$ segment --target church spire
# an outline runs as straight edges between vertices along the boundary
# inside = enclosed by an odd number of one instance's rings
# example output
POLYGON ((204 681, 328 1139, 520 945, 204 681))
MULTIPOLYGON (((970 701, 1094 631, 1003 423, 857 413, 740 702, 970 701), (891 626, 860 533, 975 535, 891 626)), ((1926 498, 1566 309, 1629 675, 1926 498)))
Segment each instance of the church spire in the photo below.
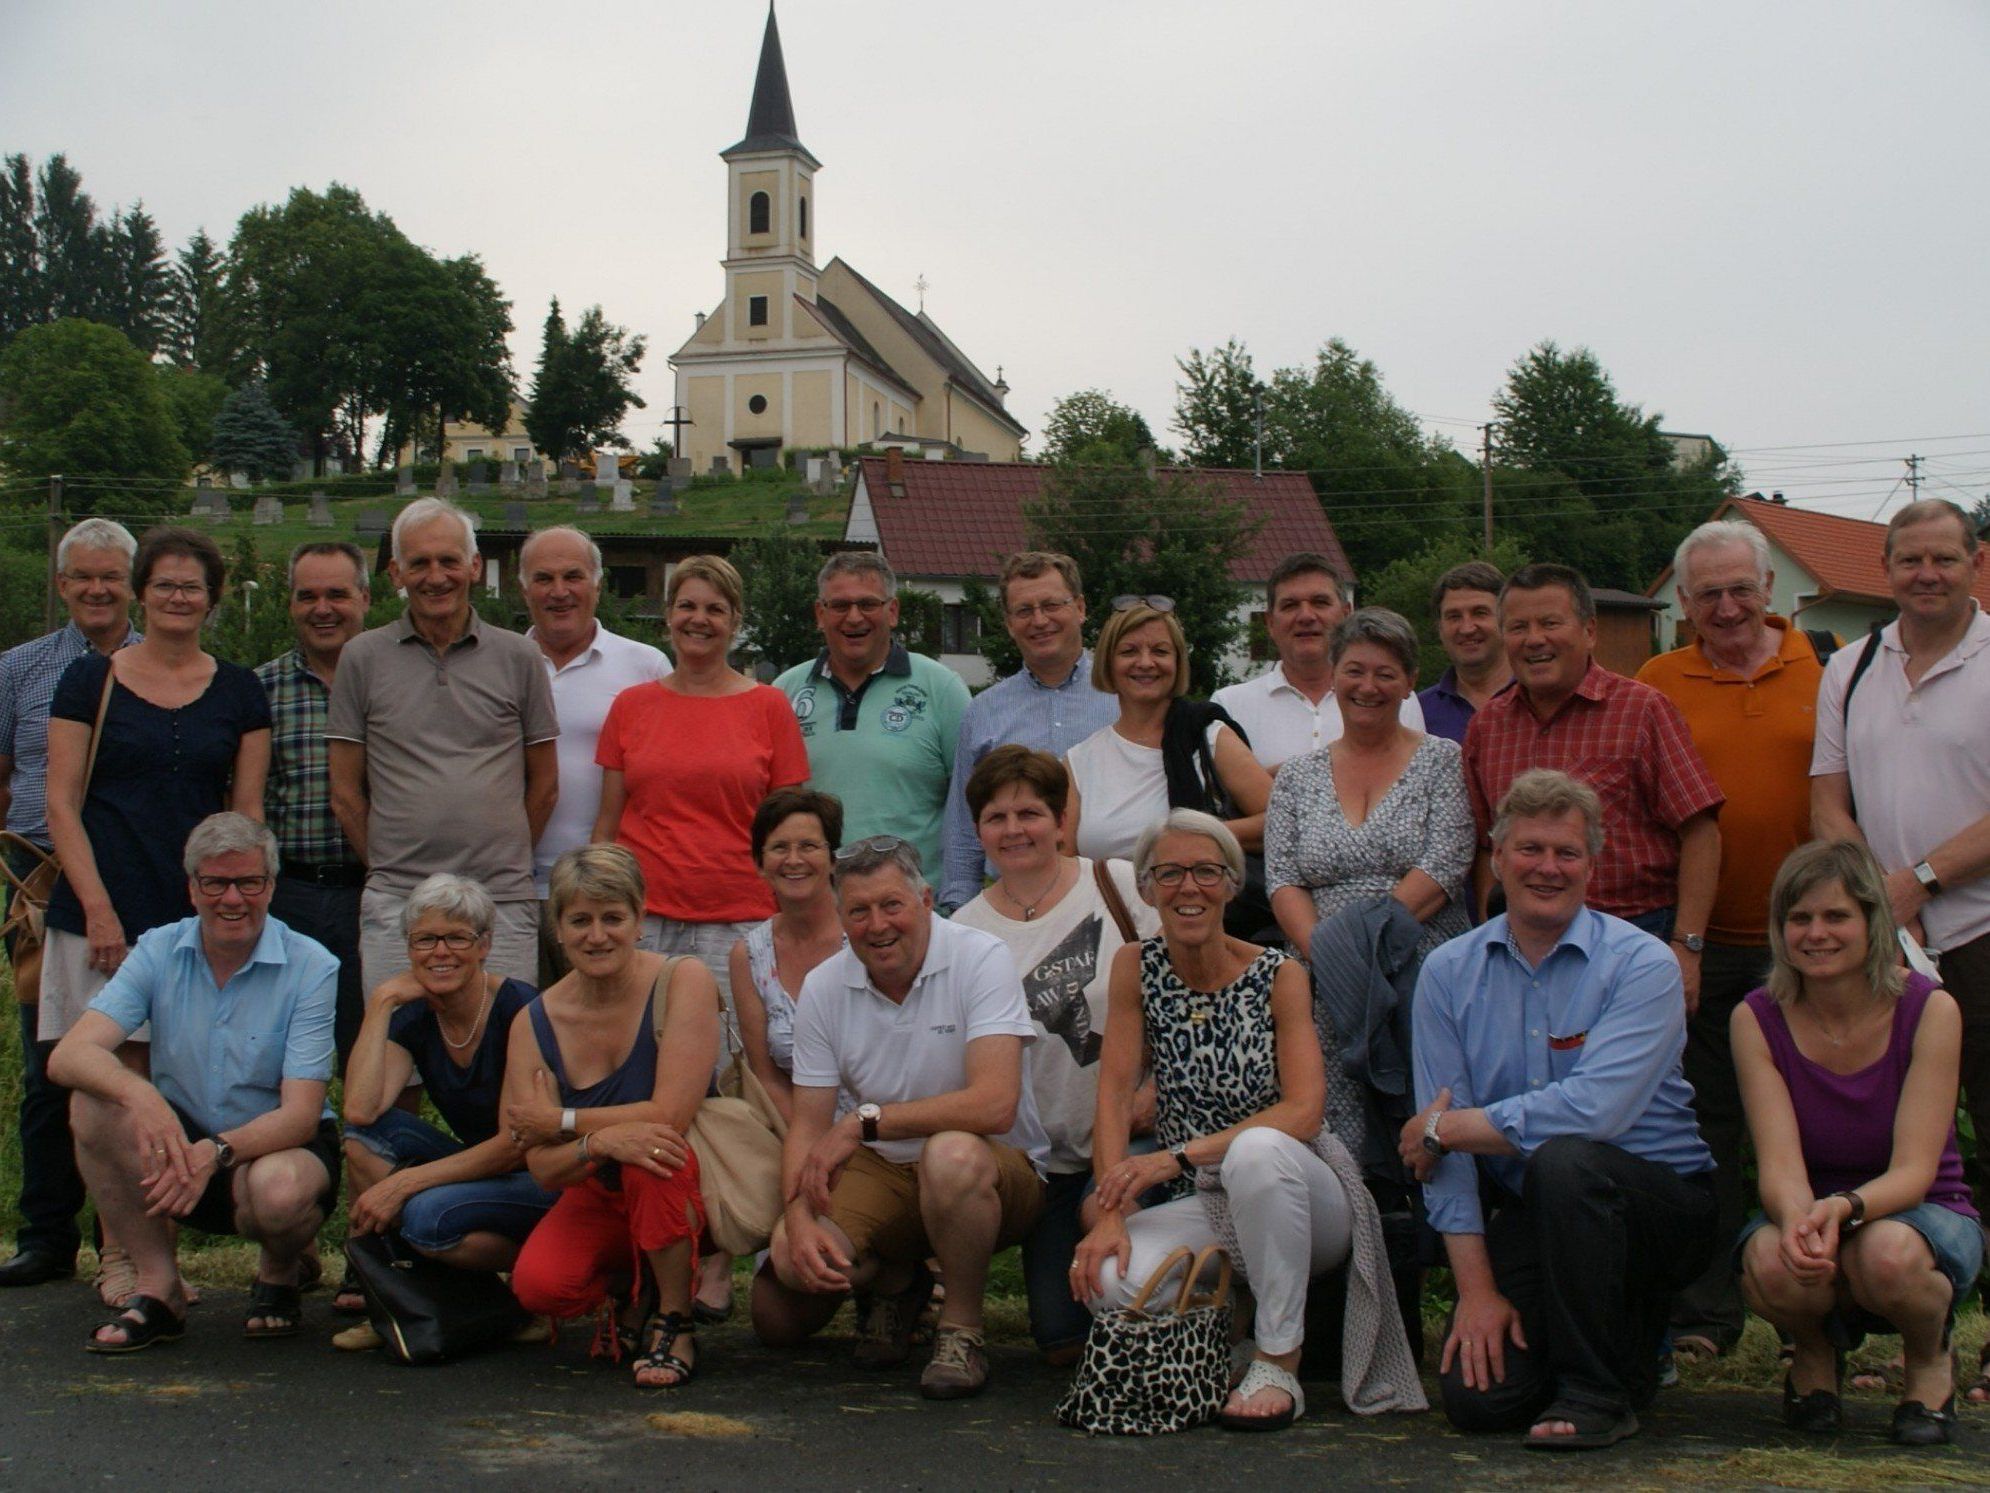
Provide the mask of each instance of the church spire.
POLYGON ((797 133, 774 6, 771 0, 769 8, 745 138, 720 154, 725 158, 737 152, 775 150, 796 150, 813 160, 797 133))

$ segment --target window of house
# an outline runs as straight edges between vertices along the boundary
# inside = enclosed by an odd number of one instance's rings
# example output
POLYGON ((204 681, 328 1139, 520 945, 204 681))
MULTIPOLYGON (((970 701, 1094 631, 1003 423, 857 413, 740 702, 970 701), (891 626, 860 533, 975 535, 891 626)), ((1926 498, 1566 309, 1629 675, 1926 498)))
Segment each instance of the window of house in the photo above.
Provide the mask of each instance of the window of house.
POLYGON ((749 296, 748 305, 748 321, 750 326, 768 326, 768 296, 749 296))
POLYGON ((941 634, 941 653, 963 654, 977 652, 980 633, 980 616, 977 608, 963 604, 948 604, 943 607, 941 634))
POLYGON ((753 192, 749 199, 749 222, 748 231, 752 234, 765 234, 770 232, 771 204, 769 195, 765 192, 753 192))
POLYGON ((512 460, 521 464, 531 461, 531 447, 514 447, 512 460))
POLYGON ((873 439, 881 433, 881 411, 879 402, 873 401, 871 416, 871 435, 873 439))
POLYGON ((768 401, 764 395, 755 394, 750 397, 747 403, 749 412, 756 415, 763 414, 768 406, 768 401))
POLYGON ((639 565, 610 565, 605 567, 605 584, 610 594, 620 599, 627 600, 647 597, 648 583, 647 566, 639 565))
POLYGON ((805 197, 800 197, 797 203, 798 227, 798 236, 803 239, 807 239, 809 232, 809 203, 805 197))
POLYGON ((477 447, 471 447, 466 450, 464 459, 471 461, 481 460, 485 454, 483 448, 477 447))

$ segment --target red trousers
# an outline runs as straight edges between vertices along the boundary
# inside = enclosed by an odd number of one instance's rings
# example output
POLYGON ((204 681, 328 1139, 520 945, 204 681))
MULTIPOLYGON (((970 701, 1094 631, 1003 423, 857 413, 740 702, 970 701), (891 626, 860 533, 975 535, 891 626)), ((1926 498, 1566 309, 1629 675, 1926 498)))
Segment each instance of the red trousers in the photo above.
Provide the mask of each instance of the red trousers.
POLYGON ((556 1204, 532 1230, 515 1263, 510 1284, 521 1305, 530 1313, 563 1319, 585 1315, 606 1301, 611 1277, 627 1273, 640 1283, 645 1265, 643 1255, 689 1239, 693 1243, 694 1267, 697 1241, 705 1226, 697 1157, 687 1149, 687 1164, 667 1179, 633 1166, 620 1168, 620 1190, 612 1190, 593 1177, 565 1188, 556 1204))

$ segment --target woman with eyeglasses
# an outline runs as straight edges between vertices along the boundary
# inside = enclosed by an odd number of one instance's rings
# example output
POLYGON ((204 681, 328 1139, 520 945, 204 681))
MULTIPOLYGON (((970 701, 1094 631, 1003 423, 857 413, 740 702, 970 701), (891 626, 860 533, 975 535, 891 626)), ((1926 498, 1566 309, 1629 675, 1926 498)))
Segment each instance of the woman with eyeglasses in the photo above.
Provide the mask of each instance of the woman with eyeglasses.
POLYGON ((1193 808, 1220 815, 1246 850, 1258 850, 1272 782, 1225 711, 1211 703, 1186 699, 1189 671, 1186 640, 1170 599, 1163 596, 1117 596, 1092 653, 1093 688, 1117 696, 1119 719, 1073 747, 1065 758, 1072 781, 1069 832, 1077 853, 1093 860, 1128 858, 1140 833, 1175 808, 1193 808))
MULTIPOLYGON (((253 672, 203 651, 201 630, 221 598, 226 566, 213 539, 185 528, 159 527, 143 535, 133 560, 133 588, 141 609, 143 638, 109 656, 92 651, 73 662, 55 688, 48 731, 47 805, 51 841, 63 867, 48 908, 37 1038, 47 1043, 62 1038, 119 966, 139 934, 193 914, 181 857, 188 835, 208 815, 230 809, 261 821, 272 719, 263 689, 253 672)), ((114 1240, 104 1240, 97 1286, 104 1303, 118 1308, 137 1289, 135 1272, 114 1240)), ((149 1032, 141 1027, 123 1052, 128 1062, 141 1067, 149 1032)))
POLYGON ((1096 1189, 1085 1210, 1090 1227, 1071 1266, 1071 1293, 1096 1311, 1125 1306, 1172 1249, 1221 1245, 1255 1300, 1253 1359, 1217 1418, 1226 1428, 1263 1431, 1289 1426, 1305 1409, 1298 1378, 1307 1293, 1313 1279, 1350 1261, 1342 1394, 1358 1412, 1426 1408, 1402 1322, 1392 1303, 1379 1217, 1353 1159, 1323 1125, 1327 1078, 1304 969, 1278 951, 1227 936, 1222 913, 1243 878, 1244 854, 1233 832, 1214 816, 1178 808, 1141 833, 1132 857, 1141 893, 1160 913, 1160 936, 1120 949, 1113 961, 1091 1148, 1096 1189), (1152 1068, 1160 1149, 1148 1155, 1129 1154, 1132 1104, 1144 1068, 1152 1068), (1142 1208, 1142 1193, 1165 1186, 1169 1201, 1142 1208))
MULTIPOLYGON (((495 905, 478 882, 442 872, 422 881, 409 896, 402 915, 411 967, 372 993, 344 1079, 345 1158, 352 1199, 348 1214, 353 1235, 393 1231, 415 1252, 466 1270, 508 1271, 527 1235, 557 1199, 526 1170, 520 1130, 501 1125, 500 1106, 512 1022, 537 994, 528 984, 486 972, 495 905), (446 1133, 400 1104, 411 1087, 419 1087, 452 1132, 446 1133)), ((341 1349, 359 1350, 381 1345, 371 1324, 361 1324, 333 1339, 341 1349)), ((557 1109, 542 1079, 546 1108, 557 1109)))

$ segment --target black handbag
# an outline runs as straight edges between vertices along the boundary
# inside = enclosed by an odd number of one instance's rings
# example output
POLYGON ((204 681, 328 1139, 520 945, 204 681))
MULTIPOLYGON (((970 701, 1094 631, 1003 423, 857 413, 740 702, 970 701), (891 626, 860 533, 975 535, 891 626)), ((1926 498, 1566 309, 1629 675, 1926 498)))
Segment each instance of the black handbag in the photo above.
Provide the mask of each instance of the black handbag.
POLYGON ((349 1236, 345 1246, 348 1278, 357 1282, 365 1298, 368 1317, 390 1355, 404 1364, 437 1364, 507 1341, 532 1320, 497 1274, 455 1268, 421 1256, 390 1232, 349 1236))

